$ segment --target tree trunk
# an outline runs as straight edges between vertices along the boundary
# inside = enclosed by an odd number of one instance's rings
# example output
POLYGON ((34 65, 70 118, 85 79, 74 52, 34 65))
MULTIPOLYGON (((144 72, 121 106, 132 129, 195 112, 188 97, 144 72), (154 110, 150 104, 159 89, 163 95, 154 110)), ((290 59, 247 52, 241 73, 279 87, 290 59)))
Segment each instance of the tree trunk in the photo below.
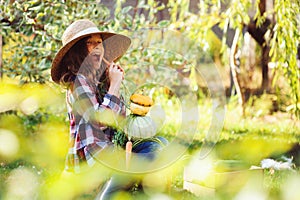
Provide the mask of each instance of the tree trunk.
POLYGON ((167 6, 163 9, 158 11, 156 15, 157 22, 158 21, 166 20, 170 18, 170 16, 167 5, 168 4, 168 0, 155 0, 158 2, 158 6, 164 5, 167 6))
POLYGON ((262 48, 262 56, 261 60, 262 72, 262 80, 261 89, 264 91, 269 89, 269 74, 268 69, 269 57, 269 47, 268 45, 264 45, 262 48))
POLYGON ((236 92, 238 96, 238 101, 242 111, 242 115, 244 116, 245 114, 245 110, 244 106, 245 104, 245 100, 241 87, 240 81, 238 75, 237 69, 239 64, 238 64, 236 55, 238 51, 238 41, 240 34, 240 30, 238 29, 236 29, 232 44, 230 51, 230 65, 232 76, 233 81, 236 92))
MULTIPOLYGON (((262 75, 262 79, 261 88, 263 91, 268 90, 269 86, 268 68, 269 56, 269 49, 268 44, 265 43, 265 40, 264 43, 262 45, 262 54, 261 59, 262 75)), ((261 14, 263 15, 266 11, 266 0, 261 0, 259 3, 259 9, 261 14)), ((264 35, 261 36, 264 37, 264 35)))
MULTIPOLYGON (((269 52, 270 48, 268 44, 266 42, 264 38, 264 36, 268 29, 270 29, 269 26, 273 24, 273 20, 268 17, 266 19, 261 26, 257 27, 256 25, 256 21, 252 21, 248 24, 247 29, 249 33, 257 42, 261 47, 262 48, 261 61, 262 75, 261 90, 268 90, 269 88, 269 76, 268 63, 270 59, 269 56, 269 52)), ((264 15, 267 10, 267 2, 270 8, 270 3, 265 0, 261 0, 259 3, 259 8, 261 15, 264 15)))
POLYGON ((256 44, 255 40, 251 37, 251 35, 247 33, 247 34, 244 35, 244 41, 243 50, 243 55, 245 55, 246 56, 245 61, 245 67, 247 75, 247 79, 246 81, 250 83, 253 83, 253 78, 255 69, 256 61, 256 47, 255 49, 256 44))

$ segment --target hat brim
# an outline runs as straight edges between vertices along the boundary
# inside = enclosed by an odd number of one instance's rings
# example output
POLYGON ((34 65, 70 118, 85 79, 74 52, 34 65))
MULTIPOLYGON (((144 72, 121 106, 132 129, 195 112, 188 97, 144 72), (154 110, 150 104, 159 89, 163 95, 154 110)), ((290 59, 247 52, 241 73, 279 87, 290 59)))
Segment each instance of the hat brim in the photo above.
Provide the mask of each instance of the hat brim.
POLYGON ((93 31, 92 31, 75 38, 63 46, 58 52, 54 58, 52 62, 51 71, 51 76, 53 81, 59 84, 62 76, 67 70, 67 66, 61 66, 61 62, 66 53, 70 50, 73 45, 80 40, 93 34, 101 34, 102 37, 105 50, 104 56, 106 60, 110 62, 119 60, 125 53, 129 47, 131 43, 131 39, 126 36, 119 34, 109 32, 93 31))

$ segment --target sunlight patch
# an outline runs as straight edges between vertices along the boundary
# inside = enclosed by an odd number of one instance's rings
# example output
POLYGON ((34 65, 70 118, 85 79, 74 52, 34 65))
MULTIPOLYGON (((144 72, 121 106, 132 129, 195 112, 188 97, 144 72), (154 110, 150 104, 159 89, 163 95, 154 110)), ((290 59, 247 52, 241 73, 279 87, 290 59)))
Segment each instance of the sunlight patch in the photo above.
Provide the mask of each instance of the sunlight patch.
POLYGON ((20 108, 23 113, 27 115, 33 114, 39 107, 38 102, 35 98, 31 97, 29 97, 27 98, 20 103, 20 108))
POLYGON ((8 130, 2 129, 0 129, 0 156, 2 156, 6 158, 10 158, 15 156, 18 153, 19 149, 20 146, 19 141, 16 135, 12 132, 8 130))
POLYGON ((7 190, 8 190, 6 199, 36 199, 37 190, 39 185, 39 182, 37 177, 33 172, 28 169, 24 167, 20 167, 20 168, 13 170, 10 174, 7 180, 7 190))

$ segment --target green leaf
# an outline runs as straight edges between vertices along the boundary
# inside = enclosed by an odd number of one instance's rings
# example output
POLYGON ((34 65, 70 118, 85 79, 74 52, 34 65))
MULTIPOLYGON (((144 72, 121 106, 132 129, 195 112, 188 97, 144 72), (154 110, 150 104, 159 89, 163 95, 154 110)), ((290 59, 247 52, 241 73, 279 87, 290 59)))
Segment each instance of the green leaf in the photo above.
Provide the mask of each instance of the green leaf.
POLYGON ((127 7, 124 7, 121 11, 122 14, 126 14, 134 7, 130 6, 125 6, 127 7))
POLYGON ((163 20, 159 22, 158 25, 161 29, 162 28, 167 27, 170 23, 170 21, 168 20, 163 20))

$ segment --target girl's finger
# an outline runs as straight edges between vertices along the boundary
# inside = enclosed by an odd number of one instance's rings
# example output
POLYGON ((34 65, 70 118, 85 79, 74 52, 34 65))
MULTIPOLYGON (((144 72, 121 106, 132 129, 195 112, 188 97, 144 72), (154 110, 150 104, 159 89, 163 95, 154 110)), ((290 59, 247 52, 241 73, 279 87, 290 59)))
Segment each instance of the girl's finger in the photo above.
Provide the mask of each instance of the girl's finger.
POLYGON ((119 65, 117 65, 119 70, 124 73, 124 69, 119 65))
POLYGON ((111 63, 107 62, 109 61, 107 60, 103 57, 103 59, 104 63, 108 66, 110 66, 111 63))
POLYGON ((113 61, 111 64, 110 62, 109 70, 112 71, 114 67, 115 63, 113 61))

